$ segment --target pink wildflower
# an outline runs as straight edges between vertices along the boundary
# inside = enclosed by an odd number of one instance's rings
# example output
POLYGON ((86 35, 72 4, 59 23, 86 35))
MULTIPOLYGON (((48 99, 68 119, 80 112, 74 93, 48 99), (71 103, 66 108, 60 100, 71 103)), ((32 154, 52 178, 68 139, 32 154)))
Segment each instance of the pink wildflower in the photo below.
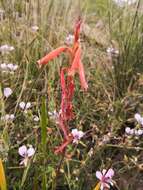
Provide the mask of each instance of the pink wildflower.
POLYGON ((114 175, 114 170, 110 168, 109 170, 108 168, 108 171, 105 169, 102 170, 102 173, 101 171, 97 171, 96 173, 96 177, 100 180, 100 190, 104 190, 105 188, 109 188, 110 190, 110 185, 113 185, 112 178, 114 175))
POLYGON ((74 143, 78 144, 79 140, 84 136, 84 132, 83 131, 79 131, 76 129, 72 129, 72 132, 71 132, 73 136, 73 143, 74 143))
POLYGON ((27 149, 28 148, 24 145, 20 147, 19 147, 18 151, 19 155, 23 157, 22 162, 21 160, 20 165, 24 165, 26 167, 28 163, 30 157, 32 157, 35 153, 35 149, 32 147, 31 147, 27 149))

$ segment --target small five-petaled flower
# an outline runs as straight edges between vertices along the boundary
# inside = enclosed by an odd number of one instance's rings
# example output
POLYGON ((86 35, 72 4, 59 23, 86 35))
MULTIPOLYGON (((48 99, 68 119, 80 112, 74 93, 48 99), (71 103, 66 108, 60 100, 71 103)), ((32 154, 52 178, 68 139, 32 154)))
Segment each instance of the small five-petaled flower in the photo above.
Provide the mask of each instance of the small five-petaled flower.
POLYGON ((30 102, 24 103, 26 102, 21 102, 20 101, 19 106, 26 114, 27 112, 27 111, 30 107, 31 109, 31 103, 30 102))
POLYGON ((35 154, 35 150, 32 146, 28 148, 24 145, 20 147, 19 147, 18 151, 19 155, 23 157, 22 162, 21 160, 20 165, 24 165, 26 167, 30 158, 31 157, 35 154))
POLYGON ((137 112, 134 116, 135 120, 137 121, 139 125, 143 126, 143 117, 138 113, 137 112))
POLYGON ((73 136, 73 143, 74 143, 78 144, 79 140, 84 136, 84 132, 83 131, 79 131, 76 129, 72 129, 72 132, 71 132, 73 136))
POLYGON ((100 180, 99 184, 100 182, 100 190, 105 190, 105 188, 108 189, 110 189, 110 185, 113 185, 113 181, 112 178, 114 175, 114 170, 110 168, 111 169, 105 170, 107 169, 103 169, 101 173, 101 171, 97 171, 96 173, 96 177, 100 180))
POLYGON ((134 118, 137 122, 138 123, 137 127, 138 125, 137 129, 135 128, 131 129, 130 127, 126 127, 125 130, 126 134, 131 136, 135 135, 136 136, 142 136, 143 134, 143 129, 142 128, 138 128, 140 127, 138 126, 143 127, 143 117, 138 113, 137 112, 134 116, 134 118))
POLYGON ((8 98, 13 92, 11 88, 7 87, 8 88, 4 88, 4 92, 3 92, 5 97, 8 98))

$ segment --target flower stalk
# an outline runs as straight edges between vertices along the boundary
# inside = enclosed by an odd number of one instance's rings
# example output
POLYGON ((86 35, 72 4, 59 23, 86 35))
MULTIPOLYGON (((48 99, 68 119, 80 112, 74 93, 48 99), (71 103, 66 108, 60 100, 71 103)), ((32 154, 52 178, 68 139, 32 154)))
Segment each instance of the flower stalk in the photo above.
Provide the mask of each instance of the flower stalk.
POLYGON ((81 51, 80 42, 79 38, 81 25, 82 23, 81 19, 79 19, 76 24, 74 30, 74 40, 73 45, 72 47, 67 44, 66 46, 62 46, 52 51, 48 54, 39 60, 37 62, 40 68, 44 65, 58 56, 62 53, 68 53, 69 57, 69 63, 67 67, 65 67, 61 68, 60 75, 60 81, 62 93, 61 96, 61 109, 59 114, 58 121, 59 127, 63 134, 64 138, 63 142, 55 151, 56 154, 61 153, 63 153, 68 145, 69 144, 74 140, 74 136, 73 135, 70 131, 68 123, 74 118, 72 101, 73 99, 75 86, 74 79, 76 72, 79 76, 81 87, 86 91, 88 87, 88 85, 85 78, 84 69, 83 65, 81 61, 81 51))

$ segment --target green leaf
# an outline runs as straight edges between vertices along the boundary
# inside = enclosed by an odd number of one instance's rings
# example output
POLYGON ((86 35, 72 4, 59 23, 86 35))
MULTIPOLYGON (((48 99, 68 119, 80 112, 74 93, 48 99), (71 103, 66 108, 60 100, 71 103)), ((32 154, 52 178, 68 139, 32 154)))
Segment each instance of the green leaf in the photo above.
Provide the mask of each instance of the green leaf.
POLYGON ((43 152, 44 157, 43 162, 44 162, 43 165, 44 169, 42 177, 42 190, 46 190, 47 189, 46 186, 47 182, 46 171, 46 154, 45 156, 46 150, 47 134, 47 117, 46 102, 45 97, 42 98, 41 114, 41 148, 43 152))
POLYGON ((47 180, 46 181, 46 176, 45 171, 42 178, 42 190, 47 190, 46 186, 47 180))

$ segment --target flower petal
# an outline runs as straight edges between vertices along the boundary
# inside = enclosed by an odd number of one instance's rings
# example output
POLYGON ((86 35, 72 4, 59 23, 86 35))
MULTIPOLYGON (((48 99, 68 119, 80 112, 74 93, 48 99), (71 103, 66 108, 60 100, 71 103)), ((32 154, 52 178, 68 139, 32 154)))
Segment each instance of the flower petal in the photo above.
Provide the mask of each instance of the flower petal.
POLYGON ((79 65, 79 72, 78 70, 79 74, 80 82, 83 89, 87 90, 88 86, 88 85, 85 78, 84 69, 82 62, 80 60, 79 65))
POLYGON ((111 168, 110 168, 105 175, 105 177, 110 178, 112 178, 114 175, 114 170, 111 168))
POLYGON ((30 157, 34 155, 35 153, 35 149, 32 147, 31 147, 27 150, 27 154, 29 158, 30 157))
POLYGON ((102 172, 103 175, 105 175, 107 170, 105 169, 103 169, 102 172))
POLYGON ((100 190, 104 190, 104 185, 105 184, 101 183, 100 190))
POLYGON ((9 117, 11 120, 14 120, 15 116, 14 114, 10 114, 9 117))
POLYGON ((80 139, 84 136, 84 132, 82 131, 78 131, 79 139, 80 139))
POLYGON ((125 130, 126 133, 129 134, 130 134, 131 129, 128 127, 126 127, 125 130))
POLYGON ((36 62, 40 65, 39 66, 47 64, 48 62, 56 57, 63 52, 67 51, 68 52, 71 54, 72 52, 71 48, 67 47, 60 47, 52 51, 48 54, 36 62))
POLYGON ((29 109, 31 107, 31 103, 29 102, 27 102, 26 107, 25 109, 29 109))
POLYGON ((78 130, 76 129, 72 129, 72 132, 71 132, 73 136, 76 136, 78 132, 78 130))
POLYGON ((36 123, 37 122, 39 121, 39 117, 36 115, 34 115, 33 119, 36 123))
POLYGON ((72 65, 69 71, 70 75, 72 75, 72 77, 75 73, 77 69, 78 71, 79 67, 79 63, 81 55, 81 48, 78 48, 74 56, 74 61, 73 59, 72 65))
POLYGON ((75 55, 72 65, 68 72, 68 76, 69 75, 75 76, 74 75, 77 70, 79 75, 81 85, 83 89, 87 90, 88 86, 88 85, 85 78, 84 69, 83 65, 80 58, 81 56, 81 48, 79 47, 76 52, 75 55))
POLYGON ((13 91, 12 92, 11 88, 4 88, 4 96, 7 98, 11 95, 13 91))
POLYGON ((100 180, 102 180, 103 175, 102 174, 100 171, 96 171, 96 177, 100 180))
POLYGON ((110 185, 108 183, 104 182, 103 181, 103 185, 104 189, 105 187, 109 189, 110 187, 110 185))
POLYGON ((25 157, 27 154, 27 148, 24 144, 23 146, 19 147, 18 151, 19 155, 22 155, 20 156, 25 157))
POLYGON ((25 102, 20 102, 19 105, 20 108, 24 110, 25 108, 25 102))
POLYGON ((139 124, 142 124, 143 120, 143 119, 140 114, 136 113, 134 116, 134 117, 139 124))

